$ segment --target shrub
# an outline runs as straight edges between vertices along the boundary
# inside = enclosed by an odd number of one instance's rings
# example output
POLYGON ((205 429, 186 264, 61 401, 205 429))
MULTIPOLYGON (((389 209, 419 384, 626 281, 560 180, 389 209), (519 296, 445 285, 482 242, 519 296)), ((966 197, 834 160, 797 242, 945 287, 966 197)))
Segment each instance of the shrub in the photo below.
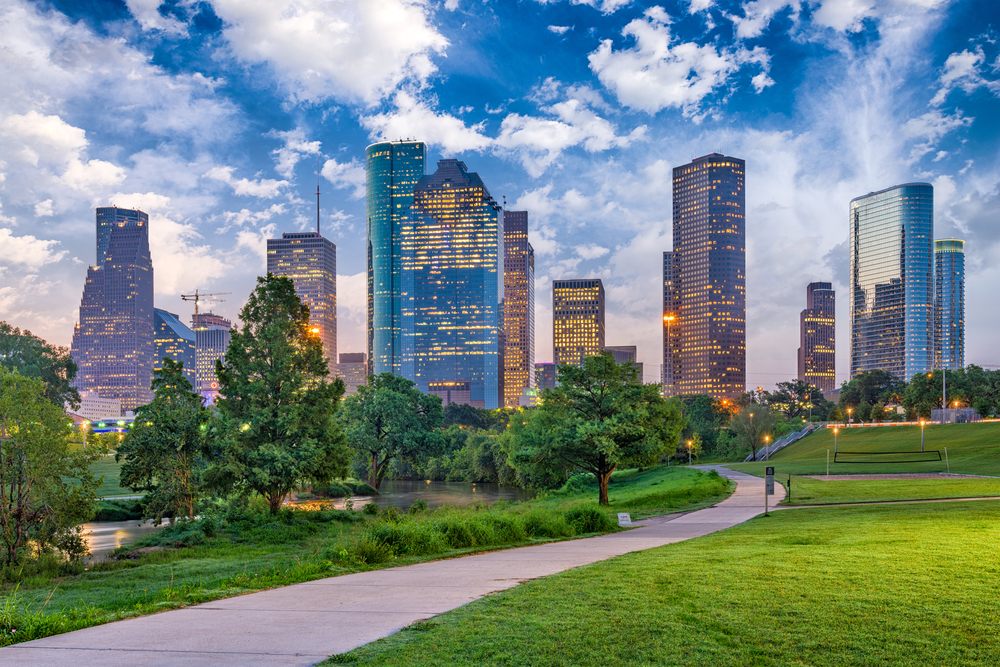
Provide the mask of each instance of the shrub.
POLYGON ((362 511, 365 514, 372 516, 377 516, 380 511, 380 507, 375 503, 368 503, 363 506, 362 511))
POLYGON ((567 521, 564 515, 545 512, 532 512, 523 516, 523 521, 526 534, 531 537, 542 538, 555 538, 572 536, 574 532, 573 528, 567 521))
POLYGON ((615 528, 617 524, 610 516, 596 507, 590 506, 583 506, 570 509, 565 513, 565 517, 568 523, 574 527, 576 534, 582 534, 596 532, 603 532, 611 530, 615 528))
POLYGON ((377 491, 370 485, 364 482, 354 482, 346 483, 344 484, 352 489, 351 495, 360 496, 370 496, 377 495, 377 491))
POLYGON ((143 504, 141 499, 124 499, 122 500, 102 500, 98 502, 98 509, 93 521, 117 521, 138 520, 142 518, 143 512, 143 504))
POLYGON ((419 556, 448 551, 448 545, 441 534, 435 530, 433 525, 427 522, 409 522, 405 523, 379 522, 371 525, 363 534, 363 538, 386 545, 396 554, 402 555, 419 556))
POLYGON ((391 546, 374 539, 366 535, 363 535, 355 540, 347 551, 347 553, 354 562, 364 565, 374 565, 386 562, 393 559, 395 555, 391 546))
POLYGON ((427 510, 428 506, 425 500, 420 499, 416 501, 412 504, 408 510, 408 514, 414 515, 427 510))

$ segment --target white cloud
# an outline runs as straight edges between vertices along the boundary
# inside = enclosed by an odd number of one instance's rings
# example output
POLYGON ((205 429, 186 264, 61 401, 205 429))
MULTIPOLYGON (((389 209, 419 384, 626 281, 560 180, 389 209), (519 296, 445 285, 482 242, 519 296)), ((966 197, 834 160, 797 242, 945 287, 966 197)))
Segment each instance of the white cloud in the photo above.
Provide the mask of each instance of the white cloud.
POLYGON ((258 258, 258 264, 256 270, 261 272, 266 270, 266 241, 270 238, 274 238, 277 232, 277 224, 271 223, 257 230, 243 229, 239 230, 236 235, 236 251, 247 251, 258 258))
POLYGON ((863 19, 874 15, 875 4, 868 0, 824 0, 813 14, 813 21, 822 26, 839 31, 857 31, 861 26, 863 19))
POLYGON ((973 118, 964 116, 960 110, 953 114, 946 114, 938 110, 933 110, 918 117, 912 118, 902 126, 901 136, 906 139, 919 141, 911 147, 909 163, 913 163, 925 155, 935 150, 940 139, 957 129, 971 126, 974 120, 973 118))
MULTIPOLYGON (((714 44, 699 45, 693 42, 673 43, 669 17, 661 7, 652 7, 644 13, 645 18, 632 20, 622 31, 623 36, 635 37, 636 43, 631 48, 615 51, 610 40, 605 40, 589 57, 590 66, 604 85, 615 93, 620 103, 631 108, 653 113, 669 107, 681 108, 686 116, 695 116, 700 102, 745 65, 758 64, 766 75, 769 63, 768 55, 762 47, 752 49, 718 50, 714 44)), ((758 92, 773 82, 767 76, 753 80, 758 92)))
POLYGON ((482 133, 483 123, 469 126, 462 120, 450 114, 444 113, 439 114, 426 103, 421 101, 411 94, 401 91, 394 97, 395 111, 369 116, 363 116, 360 120, 362 126, 368 129, 371 137, 376 140, 409 138, 418 137, 427 143, 440 146, 446 152, 461 152, 471 150, 481 150, 491 145, 491 140, 482 133))
POLYGON ((337 275, 337 282, 338 350, 342 352, 366 352, 367 326, 367 273, 363 271, 352 275, 337 275))
POLYGON ((706 11, 714 5, 714 0, 690 0, 689 11, 690 14, 694 14, 702 11, 706 11))
POLYGON ((799 10, 799 5, 797 1, 790 2, 786 0, 754 0, 741 4, 743 16, 733 15, 722 12, 726 17, 731 20, 736 28, 736 36, 740 39, 750 39, 759 37, 775 14, 786 7, 792 7, 793 12, 796 16, 799 10))
POLYGON ((601 257, 609 253, 610 249, 594 244, 588 244, 586 245, 579 245, 575 247, 576 252, 578 256, 584 259, 593 259, 601 257))
POLYGON ((321 142, 317 141, 307 141, 303 130, 298 128, 294 130, 283 132, 274 132, 267 134, 284 140, 284 146, 271 152, 276 159, 276 171, 286 179, 292 179, 294 175, 294 169, 298 162, 306 155, 319 155, 321 142))
POLYGON ((355 199, 360 199, 364 197, 366 192, 366 173, 364 168, 357 160, 353 159, 348 163, 339 163, 334 159, 329 159, 324 164, 321 172, 323 177, 336 187, 341 188, 353 188, 351 196, 355 199))
POLYGON ((21 265, 31 270, 37 270, 44 266, 62 260, 68 253, 64 250, 55 251, 55 248, 59 245, 59 241, 39 239, 32 235, 14 236, 10 229, 0 228, 0 246, 3 250, 0 263, 21 265))
POLYGON ((964 50, 959 53, 952 53, 946 60, 943 71, 939 80, 940 88, 932 100, 931 105, 941 105, 946 99, 951 90, 957 87, 969 94, 980 87, 985 87, 995 95, 1000 96, 1000 80, 989 81, 982 75, 980 66, 985 62, 985 56, 980 46, 974 51, 964 50))
POLYGON ((37 217, 52 217, 54 213, 53 208, 53 203, 51 199, 47 199, 37 203, 34 208, 36 218, 37 217))
POLYGON ((144 30, 154 30, 177 35, 187 35, 186 26, 174 18, 161 15, 158 10, 163 3, 162 0, 126 0, 126 4, 130 12, 136 19, 144 30))
POLYGON ((446 0, 444 5, 446 9, 450 11, 454 11, 458 9, 459 4, 459 0, 446 0))
POLYGON ((565 26, 549 25, 548 30, 553 33, 560 35, 564 34, 572 28, 569 26, 565 26))
MULTIPOLYGON (((632 0, 571 0, 571 4, 576 5, 583 5, 592 7, 600 11, 605 15, 610 15, 623 7, 631 3, 632 0)), ((554 4, 562 0, 535 0, 541 4, 554 4)))
POLYGON ((277 196, 284 187, 288 185, 288 181, 269 179, 250 180, 246 178, 236 179, 232 176, 234 167, 213 167, 204 174, 205 177, 223 182, 232 187, 235 194, 242 196, 252 196, 260 198, 272 198, 277 196))
POLYGON ((225 23, 223 34, 234 54, 244 61, 270 63, 294 100, 315 101, 332 97, 373 103, 393 91, 404 81, 425 82, 436 70, 430 56, 444 54, 448 42, 430 22, 430 3, 426 0, 342 0, 338 2, 323 0, 210 0, 215 12, 225 23))

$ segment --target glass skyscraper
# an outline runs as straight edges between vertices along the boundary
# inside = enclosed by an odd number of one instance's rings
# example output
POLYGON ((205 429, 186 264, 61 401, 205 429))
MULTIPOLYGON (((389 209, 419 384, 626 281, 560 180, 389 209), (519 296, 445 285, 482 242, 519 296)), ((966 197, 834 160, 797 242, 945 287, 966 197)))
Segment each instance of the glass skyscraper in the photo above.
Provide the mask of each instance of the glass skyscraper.
POLYGON ((664 344, 663 381, 668 394, 706 394, 717 398, 734 398, 745 392, 746 369, 745 161, 713 153, 673 169, 673 250, 663 255, 663 326, 664 344))
POLYGON ((851 286, 851 378, 862 372, 880 369, 908 381, 916 374, 928 372, 933 365, 933 187, 926 183, 911 183, 896 186, 853 199, 850 204, 851 286))
MULTIPOLYGON (((436 173, 421 178, 413 191, 413 202, 408 216, 400 216, 397 256, 393 258, 399 273, 400 315, 400 346, 394 350, 394 372, 414 381, 421 390, 439 394, 446 400, 491 409, 501 406, 503 399, 502 383, 503 377, 504 213, 479 176, 456 159, 440 160, 436 173)), ((385 351, 386 345, 375 349, 385 351)))
POLYGON ((528 240, 528 211, 505 211, 504 216, 504 279, 505 289, 504 304, 505 346, 504 359, 504 406, 518 407, 524 388, 534 388, 534 251, 528 240))
POLYGON ((957 370, 964 368, 964 290, 965 284, 964 241, 956 239, 935 240, 934 248, 935 268, 934 330, 934 368, 957 370))
POLYGON ((196 390, 211 403, 219 396, 219 386, 216 371, 216 360, 220 359, 224 361, 226 352, 231 339, 231 329, 232 325, 230 321, 213 313, 199 313, 192 318, 192 327, 194 331, 196 340, 196 390))
POLYGON ((89 267, 70 352, 79 369, 74 384, 81 391, 93 392, 106 399, 120 399, 123 410, 132 410, 149 402, 153 396, 150 388, 156 352, 154 338, 153 269, 148 240, 148 216, 142 211, 130 211, 113 207, 97 208, 97 265, 89 267))
POLYGON ((368 366, 365 353, 340 353, 338 367, 338 376, 343 380, 345 387, 345 397, 355 394, 360 386, 366 385, 369 374, 368 371, 368 366))
POLYGON ((369 369, 372 374, 387 372, 401 373, 401 287, 400 242, 404 220, 408 218, 413 200, 413 189, 425 173, 426 146, 421 142, 411 141, 373 143, 366 151, 366 176, 367 186, 366 215, 368 299, 367 328, 369 369))
POLYGON ((181 322, 177 315, 161 309, 154 309, 154 339, 156 347, 156 353, 153 371, 162 369, 164 357, 169 358, 176 362, 182 362, 185 376, 191 384, 193 389, 197 387, 196 372, 196 338, 194 333, 191 329, 181 322))
POLYGON ((800 346, 798 350, 798 379, 807 383, 822 391, 829 391, 836 388, 835 375, 835 293, 830 282, 817 282, 807 285, 807 308, 800 313, 800 346))
POLYGON ((597 355, 605 350, 605 291, 601 279, 553 280, 553 326, 554 364, 581 364, 584 357, 597 355))
POLYGON ((337 375, 337 334, 336 245, 317 232, 299 232, 295 233, 283 233, 281 239, 267 239, 267 271, 275 275, 292 278, 296 293, 310 312, 310 326, 321 339, 332 378, 337 375))

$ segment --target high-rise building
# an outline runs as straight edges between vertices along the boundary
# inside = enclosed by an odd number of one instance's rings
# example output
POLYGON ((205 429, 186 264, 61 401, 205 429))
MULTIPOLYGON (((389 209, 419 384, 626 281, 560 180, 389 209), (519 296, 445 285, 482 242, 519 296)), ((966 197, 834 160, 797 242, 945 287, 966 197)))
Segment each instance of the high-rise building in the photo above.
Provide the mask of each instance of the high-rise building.
POLYGON ((643 382, 643 363, 637 361, 637 346, 605 346, 604 350, 611 353, 616 363, 621 364, 629 362, 633 364, 638 369, 638 378, 639 382, 643 382))
POLYGON ((520 404, 523 390, 534 386, 533 376, 534 370, 534 251, 528 240, 528 213, 524 211, 505 211, 504 216, 504 316, 505 338, 504 369, 504 404, 509 407, 516 407, 520 404))
POLYGON ((934 368, 957 370, 964 368, 964 290, 965 284, 964 241, 956 239, 935 240, 934 255, 935 261, 934 338, 934 368))
POLYGON ((597 355, 605 349, 605 293, 602 281, 598 279, 553 280, 553 309, 554 363, 559 364, 581 364, 584 357, 597 355))
POLYGON ((366 176, 367 188, 366 207, 368 327, 368 356, 371 373, 401 372, 401 297, 400 237, 404 220, 408 218, 413 200, 413 190, 425 172, 426 147, 422 142, 412 141, 375 143, 366 149, 366 176))
POLYGON ((800 346, 798 350, 798 379, 824 391, 836 389, 835 374, 835 293, 830 282, 814 282, 807 286, 807 308, 800 313, 800 346))
POLYGON ((213 313, 200 313, 192 317, 192 327, 194 331, 196 340, 196 390, 210 402, 214 402, 219 393, 219 386, 216 370, 216 360, 225 360, 225 355, 230 342, 232 325, 230 321, 213 313))
POLYGON ((554 389, 557 385, 557 367, 555 363, 535 363, 535 388, 539 391, 546 389, 554 389))
POLYGON ((155 360, 153 297, 153 270, 148 240, 148 216, 142 211, 128 211, 114 207, 97 208, 97 265, 89 267, 81 303, 79 319, 74 331, 70 355, 79 367, 74 385, 80 390, 95 393, 102 398, 120 400, 122 409, 129 411, 152 400, 151 375, 155 360))
POLYGON ((161 309, 154 309, 154 339, 156 347, 156 353, 153 371, 160 370, 163 366, 163 358, 169 358, 176 362, 183 363, 184 374, 194 389, 197 387, 196 372, 196 338, 194 332, 180 321, 177 315, 161 309))
POLYGON ((294 233, 283 233, 281 239, 267 239, 267 271, 272 274, 292 278, 296 293, 310 311, 310 328, 320 337, 332 377, 337 373, 337 340, 336 245, 317 232, 298 232, 294 233))
POLYGON ((421 178, 414 190, 410 215, 402 219, 398 236, 400 292, 400 347, 395 351, 394 372, 415 382, 419 389, 442 394, 453 402, 466 402, 474 406, 495 409, 503 404, 503 378, 504 214, 480 177, 456 159, 440 160, 436 173, 421 178))
POLYGON ((368 374, 368 366, 365 353, 339 353, 338 373, 345 385, 345 396, 350 396, 357 392, 358 387, 362 386, 367 384, 368 374))
POLYGON ((851 378, 863 372, 879 369, 906 380, 930 370, 933 363, 933 187, 928 183, 912 183, 896 186, 853 199, 850 204, 851 302, 851 378))
POLYGON ((664 360, 664 384, 669 394, 706 394, 718 398, 735 398, 746 390, 745 161, 713 153, 673 169, 673 251, 664 254, 664 306, 663 310, 664 360))

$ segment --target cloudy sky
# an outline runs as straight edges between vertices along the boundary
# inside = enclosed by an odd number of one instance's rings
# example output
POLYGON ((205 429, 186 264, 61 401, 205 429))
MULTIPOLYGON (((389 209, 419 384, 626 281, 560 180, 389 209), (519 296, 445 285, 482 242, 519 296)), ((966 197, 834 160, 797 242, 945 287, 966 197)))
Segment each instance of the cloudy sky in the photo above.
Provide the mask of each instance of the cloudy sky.
POLYGON ((809 281, 833 280, 838 291, 838 381, 848 374, 847 211, 850 198, 915 179, 934 183, 936 236, 967 239, 967 362, 1000 366, 1000 306, 1000 17, 995 0, 788 0, 644 2, 636 0, 190 0, 4 0, 0 8, 0 318, 59 344, 69 345, 88 264, 95 260, 94 206, 138 206, 150 214, 157 306, 191 317, 179 294, 197 289, 234 293, 215 311, 233 317, 265 266, 265 238, 314 225, 317 159, 321 169, 323 232, 338 245, 339 351, 364 351, 364 147, 381 138, 418 138, 429 144, 429 168, 440 157, 459 157, 514 209, 527 209, 536 259, 536 359, 552 358, 551 280, 600 276, 607 287, 608 344, 637 344, 649 382, 659 377, 662 251, 671 249, 670 169, 714 150, 742 158, 747 162, 748 384, 768 386, 795 375, 799 314, 809 281))

